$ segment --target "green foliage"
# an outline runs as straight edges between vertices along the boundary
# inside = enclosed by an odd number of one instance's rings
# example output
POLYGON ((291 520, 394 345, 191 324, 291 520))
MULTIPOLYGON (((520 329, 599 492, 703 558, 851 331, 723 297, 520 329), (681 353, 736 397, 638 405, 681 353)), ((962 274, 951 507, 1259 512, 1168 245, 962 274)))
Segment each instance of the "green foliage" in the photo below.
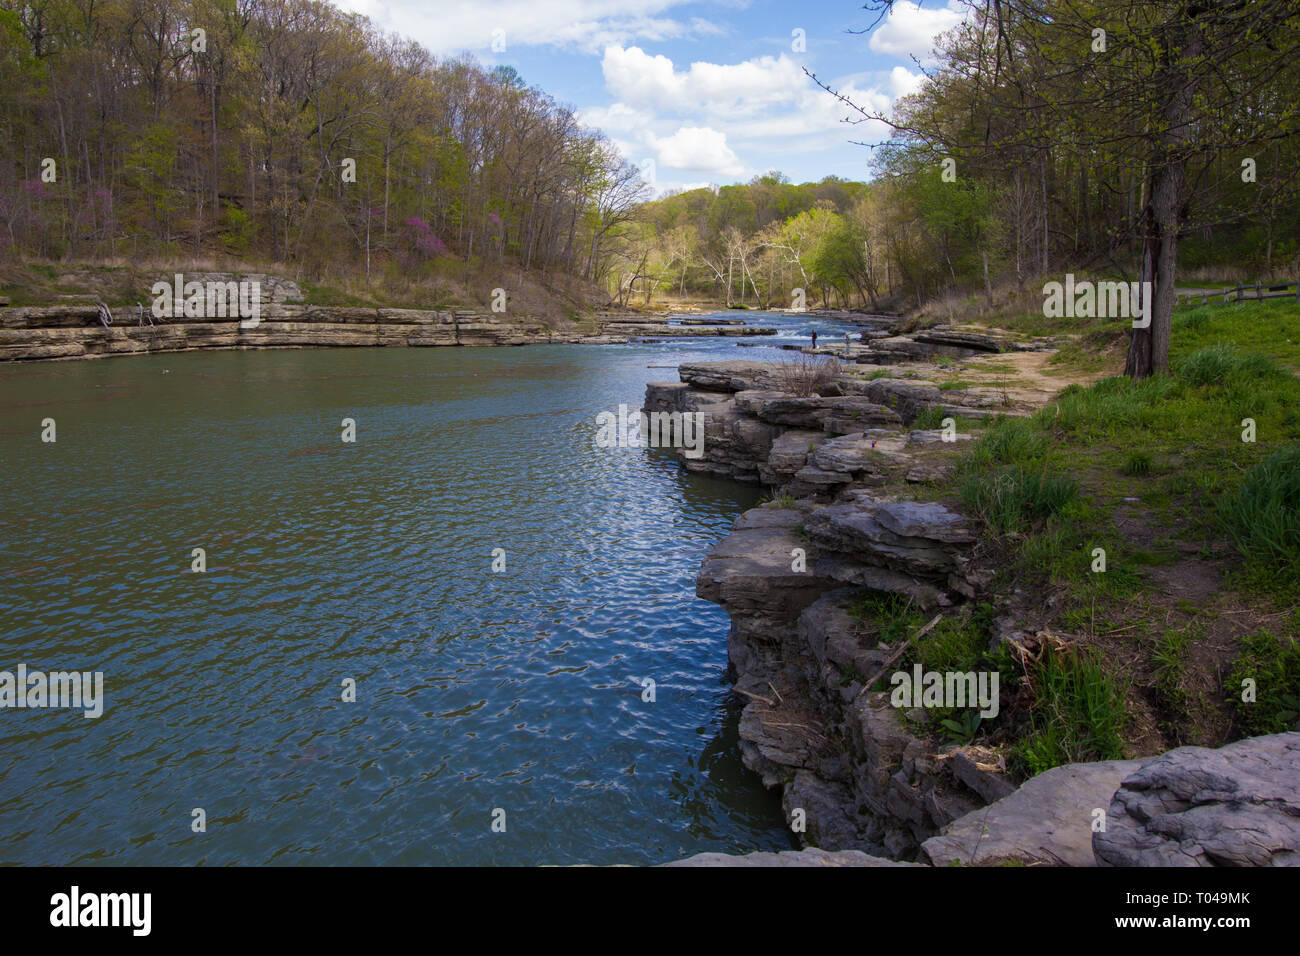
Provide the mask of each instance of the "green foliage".
POLYGON ((1063 763, 1123 758, 1124 753, 1122 733, 1127 719, 1124 692, 1109 671, 1092 655, 1067 649, 1047 652, 1037 664, 1032 665, 1027 675, 1032 701, 1030 708, 1032 732, 1012 750, 1012 763, 1025 775, 1032 776, 1063 763))
POLYGON ((1131 452, 1127 457, 1122 469, 1124 474, 1132 476, 1143 476, 1149 474, 1153 468, 1151 456, 1144 452, 1131 452))
POLYGON ((1249 472, 1233 492, 1220 499, 1218 514, 1223 526, 1247 561, 1266 573, 1294 582, 1300 578, 1300 445, 1292 445, 1275 452, 1249 472))
MULTIPOLYGON (((910 424, 911 428, 918 430, 933 430, 941 427, 943 419, 950 416, 944 409, 934 406, 924 406, 916 415, 910 424)), ((887 377, 887 372, 880 377, 887 377)))
POLYGON ((1266 631, 1260 631, 1239 640, 1241 650, 1224 684, 1238 722, 1246 736, 1284 732, 1292 729, 1300 715, 1300 647, 1294 637, 1278 637, 1266 631), (1255 681, 1255 701, 1242 701, 1245 680, 1255 681))
POLYGON ((1257 375, 1270 373, 1274 371, 1269 360, 1259 356, 1242 356, 1229 344, 1221 342, 1191 353, 1175 366, 1175 372, 1179 378, 1193 386, 1221 385, 1235 374, 1257 375))
POLYGON ((968 474, 962 481, 960 491, 963 504, 994 530, 1001 533, 1022 531, 1034 523, 1056 514, 1078 494, 1079 483, 1069 476, 1047 475, 1040 470, 1013 467, 993 473, 968 474))
POLYGON ((978 733, 983 718, 977 710, 967 708, 957 716, 944 718, 939 721, 939 725, 943 730, 950 741, 959 744, 966 744, 971 742, 978 733))
POLYGON ((1039 432, 1030 420, 1019 418, 1007 418, 996 422, 976 443, 961 465, 963 472, 979 472, 998 465, 1015 465, 1030 467, 1040 464, 1045 458, 1048 447, 1048 439, 1039 432))
POLYGON ((869 591, 850 607, 850 613, 860 620, 875 627, 877 640, 881 643, 891 645, 910 636, 923 622, 922 615, 909 600, 895 593, 869 591))
POLYGON ((924 670, 965 672, 979 668, 987 656, 990 622, 988 608, 982 606, 968 619, 947 617, 913 646, 902 658, 906 665, 921 663, 924 670))
POLYGON ((1176 726, 1176 719, 1186 710, 1186 696, 1181 684, 1186 668, 1186 649, 1192 637, 1188 630, 1168 630, 1159 640, 1152 656, 1155 667, 1156 679, 1154 688, 1162 710, 1174 719, 1165 722, 1176 726))
POLYGON ((246 212, 234 206, 227 206, 222 215, 225 227, 221 234, 222 241, 230 252, 237 255, 243 255, 249 252, 253 245, 257 232, 257 224, 246 212))

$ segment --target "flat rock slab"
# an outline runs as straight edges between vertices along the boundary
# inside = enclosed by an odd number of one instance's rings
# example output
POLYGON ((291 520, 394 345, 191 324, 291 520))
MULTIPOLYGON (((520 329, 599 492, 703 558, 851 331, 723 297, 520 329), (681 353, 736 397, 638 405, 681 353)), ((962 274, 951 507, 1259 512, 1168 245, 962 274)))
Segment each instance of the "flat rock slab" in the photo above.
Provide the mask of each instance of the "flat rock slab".
POLYGON ((834 586, 834 582, 819 577, 812 570, 817 555, 814 547, 782 519, 773 519, 771 525, 739 528, 719 542, 707 555, 697 576, 696 591, 701 598, 712 601, 733 612, 770 614, 791 622, 824 591, 834 586), (793 571, 795 548, 804 551, 807 571, 793 571))
POLYGON ((753 414, 768 423, 813 430, 825 430, 825 422, 831 417, 854 423, 851 430, 860 432, 872 427, 900 426, 902 422, 897 413, 863 396, 815 396, 801 397, 767 391, 745 391, 738 399, 753 414))
POLYGON ((780 390, 780 384, 777 379, 775 367, 766 363, 738 360, 720 362, 700 363, 685 363, 679 366, 678 373, 681 380, 700 390, 734 392, 749 390, 780 390))
POLYGON ((749 530, 763 528, 797 529, 806 519, 805 513, 796 508, 787 508, 771 506, 759 506, 743 513, 732 523, 735 530, 749 530))
POLYGON ((926 445, 938 443, 949 444, 955 444, 959 442, 973 440, 974 436, 968 433, 954 432, 951 441, 946 441, 943 429, 933 429, 931 430, 914 430, 909 433, 907 444, 912 445, 926 445))
POLYGON ((1300 732, 1248 738, 1217 749, 1184 746, 1155 758, 1124 780, 1109 805, 1108 830, 1094 834, 1091 843, 1101 866, 1300 866, 1300 732))
POLYGON ((925 538, 951 543, 971 543, 976 539, 962 515, 953 512, 937 502, 905 501, 882 504, 876 511, 876 519, 884 527, 900 536, 925 538))
POLYGON ((1010 862, 1019 864, 1088 867, 1096 865, 1092 846, 1094 810, 1106 808, 1123 781, 1155 758, 1141 760, 1082 763, 1056 767, 1028 780, 1018 790, 985 808, 974 811, 949 824, 940 835, 923 842, 922 852, 935 866, 959 865, 996 865, 1010 862))
POLYGON ((996 353, 1004 351, 1005 347, 1004 341, 998 337, 984 333, 959 331, 945 328, 935 328, 918 332, 913 335, 914 341, 927 344, 944 345, 970 349, 983 352, 996 353))
POLYGON ((813 451, 812 462, 817 468, 826 471, 850 473, 864 471, 875 473, 887 473, 892 466, 902 467, 909 459, 901 453, 905 442, 900 435, 884 431, 875 431, 866 433, 850 434, 829 440, 813 451))
POLYGON ((962 516, 936 503, 904 501, 888 502, 859 497, 854 502, 831 505, 810 516, 806 526, 810 542, 827 551, 848 555, 864 563, 925 576, 943 576, 959 568, 963 555, 976 538, 962 516))
POLYGON ((717 853, 704 853, 663 865, 685 867, 841 867, 845 866, 864 867, 918 867, 922 864, 894 861, 853 850, 825 851, 814 847, 798 851, 758 852, 740 855, 717 853))

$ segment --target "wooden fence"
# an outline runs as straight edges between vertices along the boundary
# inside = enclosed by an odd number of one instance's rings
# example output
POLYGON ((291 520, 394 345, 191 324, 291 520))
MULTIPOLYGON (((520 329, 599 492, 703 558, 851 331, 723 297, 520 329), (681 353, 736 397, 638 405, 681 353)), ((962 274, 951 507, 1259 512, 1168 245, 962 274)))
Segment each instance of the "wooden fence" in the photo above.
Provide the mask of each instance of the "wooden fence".
POLYGON ((1293 298, 1300 305, 1300 282, 1278 283, 1274 282, 1266 284, 1258 281, 1252 285, 1238 284, 1235 288, 1225 288, 1221 290, 1202 290, 1176 294, 1176 303, 1189 305, 1202 304, 1218 300, 1221 296, 1223 302, 1243 301, 1252 300, 1261 301, 1268 298, 1293 298))

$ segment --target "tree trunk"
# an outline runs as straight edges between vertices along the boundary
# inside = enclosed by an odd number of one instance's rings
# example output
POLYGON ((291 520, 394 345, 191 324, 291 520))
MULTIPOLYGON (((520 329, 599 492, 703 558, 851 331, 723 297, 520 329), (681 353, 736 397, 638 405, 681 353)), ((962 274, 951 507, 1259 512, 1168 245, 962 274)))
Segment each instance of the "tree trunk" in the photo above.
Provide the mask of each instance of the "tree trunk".
POLYGON ((1125 371, 1130 377, 1139 378, 1168 372, 1177 252, 1186 182, 1186 145, 1192 134, 1192 113, 1195 85, 1194 77, 1180 66, 1180 62, 1194 62, 1201 54, 1201 41, 1194 25, 1185 19, 1169 24, 1163 59, 1167 94, 1162 110, 1162 130, 1158 135, 1151 175, 1150 193, 1143 214, 1144 238, 1142 280, 1152 284, 1143 288, 1152 290, 1148 312, 1149 328, 1132 330, 1125 371))
POLYGON ((986 295, 986 304, 990 310, 993 306, 993 302, 988 262, 987 250, 982 250, 982 256, 986 295))

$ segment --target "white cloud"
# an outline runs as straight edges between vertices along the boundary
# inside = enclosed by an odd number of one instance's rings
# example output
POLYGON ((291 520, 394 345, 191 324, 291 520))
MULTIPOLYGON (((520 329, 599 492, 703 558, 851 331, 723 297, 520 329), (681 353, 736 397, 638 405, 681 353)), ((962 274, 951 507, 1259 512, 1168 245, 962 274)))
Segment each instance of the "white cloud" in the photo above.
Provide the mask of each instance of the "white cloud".
POLYGON ((638 47, 611 46, 605 49, 602 67, 608 91, 622 101, 637 107, 684 112, 702 109, 753 112, 776 105, 795 103, 807 89, 809 82, 799 64, 784 54, 777 57, 765 56, 735 64, 693 63, 685 71, 677 71, 669 58, 661 55, 651 56, 638 47))
POLYGON ((872 51, 910 59, 914 57, 926 64, 936 62, 931 53, 937 36, 961 22, 965 15, 955 0, 950 0, 947 7, 924 8, 920 3, 901 0, 891 8, 888 19, 873 32, 868 45, 872 51))
POLYGON ((649 142, 657 151, 659 164, 681 170, 730 176, 739 176, 746 170, 728 144, 725 134, 711 128, 691 126, 680 128, 670 136, 662 139, 650 133, 649 142))
POLYGON ((923 72, 913 72, 902 66, 896 66, 890 71, 889 81, 891 96, 896 99, 915 93, 925 84, 927 78, 923 72))
POLYGON ((684 4, 686 0, 438 0, 435 13, 424 0, 333 0, 341 8, 366 15, 383 28, 416 40, 436 54, 452 54, 466 49, 483 54, 491 51, 495 31, 502 31, 507 54, 511 46, 551 46, 598 54, 607 45, 640 41, 651 42, 721 33, 719 27, 697 16, 684 21, 660 15, 684 4))
MULTIPOLYGON (((764 56, 732 64, 694 62, 679 70, 670 58, 616 45, 605 49, 602 66, 608 92, 617 99, 613 106, 583 110, 582 121, 607 131, 624 155, 635 161, 654 155, 658 167, 734 178, 746 170, 767 169, 768 162, 745 163, 745 156, 799 155, 844 145, 848 141, 877 141, 888 135, 888 128, 880 122, 844 123, 846 116, 861 118, 806 77, 800 64, 786 55, 764 56)), ((925 78, 900 66, 888 74, 857 74, 834 81, 831 86, 869 112, 886 112, 897 96, 913 90, 925 78), (875 77, 886 89, 868 83, 875 77)))

